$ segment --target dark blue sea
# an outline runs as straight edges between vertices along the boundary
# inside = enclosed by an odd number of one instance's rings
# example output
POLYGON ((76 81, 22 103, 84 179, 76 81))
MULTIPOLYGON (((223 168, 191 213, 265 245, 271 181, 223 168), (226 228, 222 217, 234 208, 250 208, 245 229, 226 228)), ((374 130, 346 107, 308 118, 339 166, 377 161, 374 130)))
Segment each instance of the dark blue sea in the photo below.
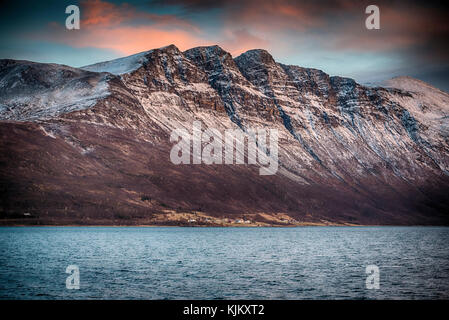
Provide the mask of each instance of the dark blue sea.
POLYGON ((114 227, 0 227, 0 299, 7 299, 449 299, 449 227, 326 227, 258 228, 114 227), (66 289, 66 267, 73 264, 79 268, 79 289, 66 289), (370 264, 378 267, 379 289, 368 289, 366 269, 370 264))

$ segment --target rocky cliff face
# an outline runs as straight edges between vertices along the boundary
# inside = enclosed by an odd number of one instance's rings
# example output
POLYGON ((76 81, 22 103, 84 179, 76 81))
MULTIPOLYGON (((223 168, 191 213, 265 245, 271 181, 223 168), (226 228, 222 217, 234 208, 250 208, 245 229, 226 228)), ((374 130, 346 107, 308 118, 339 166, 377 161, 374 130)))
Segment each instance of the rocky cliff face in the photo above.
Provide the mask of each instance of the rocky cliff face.
POLYGON ((1 134, 0 177, 1 189, 0 214, 3 223, 53 223, 182 224, 189 220, 202 221, 206 224, 219 224, 228 219, 243 219, 262 224, 344 223, 357 224, 447 224, 449 220, 449 119, 449 95, 418 80, 404 77, 392 79, 382 87, 365 87, 348 78, 332 77, 319 70, 279 64, 264 50, 251 50, 236 58, 217 46, 195 48, 182 52, 172 45, 135 55, 78 69, 60 65, 8 60, 0 60, 0 130, 1 134), (170 162, 170 133, 177 128, 192 130, 193 121, 201 121, 203 129, 239 129, 244 137, 256 128, 277 129, 279 133, 279 170, 273 176, 260 176, 256 165, 175 165, 170 162))

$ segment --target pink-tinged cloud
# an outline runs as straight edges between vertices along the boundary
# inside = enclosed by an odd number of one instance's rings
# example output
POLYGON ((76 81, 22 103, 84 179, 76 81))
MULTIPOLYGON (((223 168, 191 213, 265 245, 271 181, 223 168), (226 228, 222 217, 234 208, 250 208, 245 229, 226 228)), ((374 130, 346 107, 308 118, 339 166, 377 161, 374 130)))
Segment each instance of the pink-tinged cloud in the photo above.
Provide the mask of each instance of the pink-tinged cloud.
MULTIPOLYGON (((204 44, 204 40, 199 36, 199 28, 191 23, 172 15, 161 15, 137 11, 133 6, 126 4, 117 5, 109 2, 98 0, 86 0, 81 2, 81 29, 76 31, 67 31, 63 25, 54 22, 49 24, 47 32, 43 33, 46 40, 61 43, 78 48, 89 47, 114 50, 121 54, 126 55, 144 51, 174 43, 181 49, 187 49, 195 45, 204 44)), ((38 38, 42 33, 32 35, 38 38)))
POLYGON ((109 26, 120 25, 124 20, 131 19, 137 15, 134 9, 129 5, 125 3, 117 7, 117 5, 99 0, 92 1, 81 1, 82 17, 82 21, 83 27, 100 26, 109 26))
POLYGON ((250 49, 264 47, 268 45, 267 41, 250 33, 244 29, 224 29, 214 39, 195 25, 189 22, 170 15, 161 15, 139 12, 129 4, 119 5, 99 0, 82 1, 82 13, 81 30, 69 31, 61 24, 53 22, 49 24, 46 32, 35 33, 30 36, 65 44, 77 48, 83 48, 87 47, 113 50, 123 55, 128 55, 171 44, 175 44, 181 51, 197 46, 218 44, 233 55, 237 55, 250 49))
MULTIPOLYGON (((250 49, 261 48, 284 55, 299 50, 304 46, 311 50, 318 49, 334 52, 386 52, 406 50, 416 52, 413 48, 420 46, 424 48, 433 46, 442 49, 437 52, 422 50, 422 54, 430 56, 440 55, 442 59, 447 58, 447 46, 440 40, 449 33, 444 13, 435 12, 435 8, 428 8, 417 6, 395 6, 383 0, 379 0, 381 19, 381 30, 367 30, 364 25, 366 17, 364 1, 354 3, 348 0, 331 1, 327 0, 322 4, 309 0, 299 2, 286 0, 248 1, 221 1, 219 16, 221 29, 208 29, 208 24, 197 25, 193 21, 170 15, 139 11, 129 3, 119 5, 101 0, 86 0, 81 3, 82 18, 80 31, 68 31, 60 24, 51 23, 46 40, 66 44, 77 48, 90 47, 114 50, 124 55, 131 54, 167 45, 173 43, 182 50, 201 45, 211 45, 218 44, 235 56, 250 49), (430 42, 435 38, 434 45, 430 42)), ((186 3, 203 9, 210 5, 216 8, 216 4, 202 1, 172 0, 173 3, 186 3)), ((42 34, 35 33, 33 37, 42 38, 42 34)))
POLYGON ((218 44, 228 51, 234 56, 236 56, 250 49, 267 47, 268 42, 255 36, 245 30, 225 31, 218 41, 206 39, 183 30, 163 30, 148 26, 126 27, 102 28, 93 28, 76 33, 77 32, 68 33, 66 29, 61 25, 52 24, 51 40, 78 48, 91 47, 105 49, 111 49, 124 55, 128 55, 148 50, 165 46, 169 44, 174 44, 181 50, 186 50, 196 46, 213 45, 218 44))
POLYGON ((48 40, 54 41, 78 48, 88 47, 114 50, 123 55, 128 55, 167 45, 173 43, 182 50, 190 48, 196 45, 204 45, 204 40, 193 35, 189 32, 181 30, 166 30, 145 26, 140 26, 132 27, 130 26, 107 28, 102 27, 92 28, 75 33, 75 32, 68 34, 66 29, 60 25, 56 28, 52 28, 52 36, 48 40))
POLYGON ((119 5, 101 0, 83 0, 81 4, 82 19, 81 23, 83 27, 91 28, 92 27, 108 27, 121 26, 126 24, 139 25, 153 25, 161 27, 174 28, 181 28, 192 31, 198 31, 197 27, 185 20, 179 18, 173 15, 161 15, 138 11, 134 7, 129 4, 125 3, 119 5))

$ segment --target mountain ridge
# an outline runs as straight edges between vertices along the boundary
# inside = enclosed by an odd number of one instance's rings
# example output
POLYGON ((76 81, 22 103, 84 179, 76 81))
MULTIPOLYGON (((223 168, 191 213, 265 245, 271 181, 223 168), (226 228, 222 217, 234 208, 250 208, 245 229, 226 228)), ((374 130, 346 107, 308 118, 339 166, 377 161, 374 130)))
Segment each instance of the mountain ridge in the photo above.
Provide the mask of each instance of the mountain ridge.
POLYGON ((448 95, 433 87, 421 86, 419 92, 400 88, 366 87, 349 78, 328 75, 320 70, 277 63, 269 53, 262 49, 251 50, 235 58, 218 46, 196 47, 183 52, 172 45, 72 70, 58 65, 37 65, 12 72, 10 65, 18 62, 0 60, 0 87, 12 93, 0 97, 0 122, 2 149, 6 150, 1 159, 0 174, 4 196, 0 205, 1 222, 27 221, 22 214, 31 211, 34 221, 53 223, 76 221, 82 224, 96 223, 143 224, 189 224, 192 215, 205 215, 204 221, 240 220, 244 215, 255 223, 283 225, 277 214, 293 224, 316 223, 349 224, 447 224, 449 203, 445 198, 449 185, 448 128, 448 95), (191 130, 193 121, 201 121, 204 128, 239 129, 246 136, 250 128, 273 128, 279 131, 279 172, 271 177, 259 177, 254 166, 197 165, 175 166, 169 162, 170 134, 176 127, 191 130), (51 113, 42 106, 47 104, 69 106, 51 113), (75 171, 84 178, 74 182, 72 176, 75 171), (72 195, 68 182, 74 183, 76 195, 72 195), (59 81, 49 85, 42 78, 59 81), (72 95, 61 95, 62 88, 72 95), (68 164, 66 159, 77 159, 68 164), (40 142, 33 147, 32 140, 40 142), (22 95, 29 99, 17 99, 22 95))

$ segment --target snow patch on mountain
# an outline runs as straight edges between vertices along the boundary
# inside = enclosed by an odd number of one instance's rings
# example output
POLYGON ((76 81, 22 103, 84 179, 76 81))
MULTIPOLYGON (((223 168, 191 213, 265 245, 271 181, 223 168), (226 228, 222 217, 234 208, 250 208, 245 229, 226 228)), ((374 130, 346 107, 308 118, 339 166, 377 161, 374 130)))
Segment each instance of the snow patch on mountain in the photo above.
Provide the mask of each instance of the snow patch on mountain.
POLYGON ((86 109, 95 105, 97 101, 110 95, 108 81, 112 76, 106 73, 94 73, 62 65, 37 63, 26 61, 0 60, 0 120, 19 120, 19 121, 48 118, 75 111, 86 109))
POLYGON ((80 68, 87 71, 100 72, 108 72, 117 75, 121 75, 126 73, 130 73, 136 70, 148 61, 146 56, 153 50, 150 50, 132 55, 127 57, 120 58, 108 61, 98 63, 82 67, 80 68))

